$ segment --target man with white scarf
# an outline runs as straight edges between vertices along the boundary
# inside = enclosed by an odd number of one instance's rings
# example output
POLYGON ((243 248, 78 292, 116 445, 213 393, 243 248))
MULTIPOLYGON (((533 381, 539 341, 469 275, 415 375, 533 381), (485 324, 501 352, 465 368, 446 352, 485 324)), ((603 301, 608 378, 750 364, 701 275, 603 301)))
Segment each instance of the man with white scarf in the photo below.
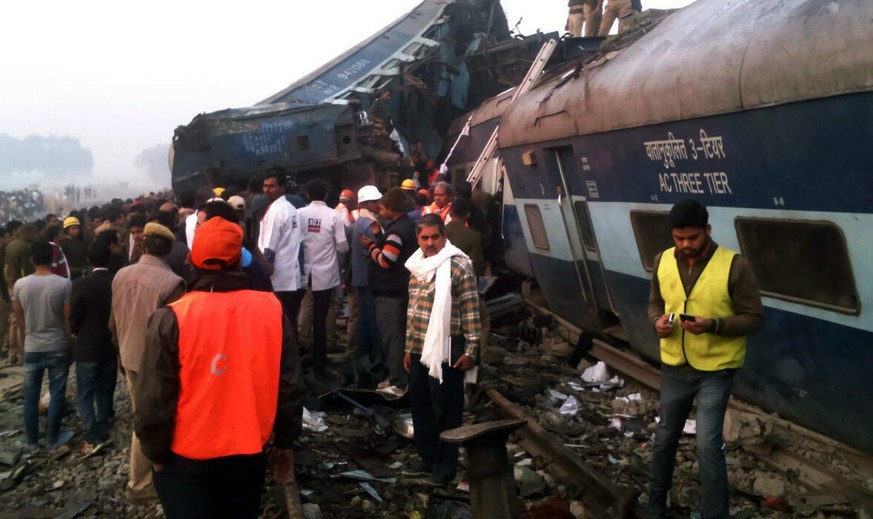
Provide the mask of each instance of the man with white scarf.
POLYGON ((438 436, 444 431, 461 425, 464 402, 464 375, 474 374, 481 332, 476 278, 470 258, 446 239, 445 225, 437 214, 428 214, 416 221, 416 234, 419 248, 404 264, 411 274, 409 286, 409 303, 407 311, 407 332, 404 367, 409 373, 409 385, 416 449, 421 459, 417 465, 403 472, 407 476, 428 476, 424 483, 434 486, 445 486, 455 478, 458 464, 458 444, 441 442, 438 436))

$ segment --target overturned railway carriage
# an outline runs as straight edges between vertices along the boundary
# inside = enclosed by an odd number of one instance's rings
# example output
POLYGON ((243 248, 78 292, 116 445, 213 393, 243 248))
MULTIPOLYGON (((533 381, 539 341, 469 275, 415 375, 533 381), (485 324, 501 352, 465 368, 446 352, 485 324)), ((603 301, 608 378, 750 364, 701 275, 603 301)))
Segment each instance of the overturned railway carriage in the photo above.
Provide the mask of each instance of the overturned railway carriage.
POLYGON ((446 128, 456 116, 504 89, 506 84, 518 84, 543 40, 551 35, 539 34, 522 39, 511 38, 500 3, 495 0, 423 0, 415 8, 330 62, 253 107, 231 109, 201 115, 176 130, 170 158, 174 190, 181 199, 190 200, 198 187, 214 185, 243 187, 248 179, 278 164, 295 173, 298 183, 317 176, 332 182, 335 188, 357 188, 364 184, 388 182, 397 175, 411 176, 412 163, 403 160, 386 134, 369 123, 360 108, 366 110, 381 88, 390 88, 396 95, 387 103, 401 144, 408 149, 418 141, 431 156, 438 154, 446 128))
POLYGON ((700 0, 670 17, 627 49, 549 77, 503 112, 499 128, 499 147, 536 277, 554 313, 592 332, 617 332, 647 359, 659 360, 659 343, 645 314, 654 255, 672 245, 667 216, 671 204, 692 196, 708 204, 715 242, 744 254, 753 265, 764 298, 766 329, 750 338, 745 366, 737 377, 736 395, 865 451, 873 453, 873 393, 869 389, 873 352, 873 124, 873 2, 858 0, 824 2, 804 0, 700 0))
POLYGON ((292 170, 301 170, 298 180, 306 180, 317 169, 319 175, 332 179, 343 174, 354 180, 358 178, 365 180, 373 175, 369 168, 358 166, 352 162, 374 151, 358 142, 355 116, 350 106, 329 104, 309 105, 279 103, 271 105, 225 110, 208 114, 199 114, 190 124, 176 128, 171 151, 172 178, 174 191, 183 199, 192 199, 197 188, 203 186, 245 185, 250 177, 264 172, 273 166, 280 165, 292 170))

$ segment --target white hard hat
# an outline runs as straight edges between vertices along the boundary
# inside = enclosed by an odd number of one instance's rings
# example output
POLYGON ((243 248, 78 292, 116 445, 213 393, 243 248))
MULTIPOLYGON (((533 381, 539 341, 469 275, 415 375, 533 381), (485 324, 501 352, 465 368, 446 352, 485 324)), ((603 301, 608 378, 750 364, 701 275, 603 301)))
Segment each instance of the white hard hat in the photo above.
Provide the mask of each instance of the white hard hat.
POLYGON ((372 185, 368 185, 359 189, 358 194, 358 202, 360 203, 372 201, 379 201, 382 197, 382 193, 378 189, 378 188, 372 185))

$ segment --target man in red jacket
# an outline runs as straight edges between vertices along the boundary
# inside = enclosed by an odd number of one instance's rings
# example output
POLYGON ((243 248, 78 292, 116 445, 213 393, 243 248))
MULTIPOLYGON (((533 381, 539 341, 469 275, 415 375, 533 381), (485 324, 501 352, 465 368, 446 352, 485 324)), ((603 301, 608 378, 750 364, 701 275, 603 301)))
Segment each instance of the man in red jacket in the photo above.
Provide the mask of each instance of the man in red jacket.
POLYGON ((257 517, 267 464, 266 445, 275 433, 271 460, 276 480, 285 481, 293 467, 292 444, 301 431, 301 378, 294 332, 275 294, 250 290, 248 278, 241 272, 242 231, 239 225, 216 216, 198 227, 189 258, 197 273, 188 293, 167 307, 156 310, 149 320, 143 363, 143 375, 138 379, 135 427, 146 456, 154 462, 154 483, 167 518, 257 517))

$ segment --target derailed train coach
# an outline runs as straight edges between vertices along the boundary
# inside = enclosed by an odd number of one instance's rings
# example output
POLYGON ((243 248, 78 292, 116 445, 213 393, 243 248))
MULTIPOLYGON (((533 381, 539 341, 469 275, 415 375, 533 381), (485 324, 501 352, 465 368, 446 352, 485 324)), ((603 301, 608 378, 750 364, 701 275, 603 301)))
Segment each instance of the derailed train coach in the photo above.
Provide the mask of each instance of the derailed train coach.
POLYGON ((584 64, 572 63, 552 74, 502 112, 498 135, 499 151, 533 272, 553 312, 589 332, 618 331, 639 354, 657 363, 660 344, 645 313, 654 256, 672 245, 667 213, 674 203, 693 196, 708 205, 714 241, 744 254, 751 261, 765 302, 765 329, 749 339, 745 366, 738 374, 735 393, 741 398, 864 451, 873 452, 873 393, 868 388, 873 358, 873 176, 873 2, 854 0, 824 2, 804 0, 701 0, 673 14, 629 47, 584 64))
POLYGON ((205 186, 244 187, 250 177, 264 174, 271 166, 282 166, 295 177, 290 180, 299 184, 316 177, 329 181, 336 188, 357 188, 367 183, 386 186, 400 177, 412 176, 412 166, 399 152, 419 142, 432 157, 439 151, 445 131, 455 117, 524 77, 525 65, 548 35, 539 34, 525 38, 512 38, 498 0, 424 0, 412 10, 316 70, 254 106, 201 114, 175 131, 169 159, 175 193, 180 199, 190 203, 197 188, 205 186), (398 135, 381 134, 367 119, 366 111, 381 89, 388 87, 395 94, 388 103, 398 135))

